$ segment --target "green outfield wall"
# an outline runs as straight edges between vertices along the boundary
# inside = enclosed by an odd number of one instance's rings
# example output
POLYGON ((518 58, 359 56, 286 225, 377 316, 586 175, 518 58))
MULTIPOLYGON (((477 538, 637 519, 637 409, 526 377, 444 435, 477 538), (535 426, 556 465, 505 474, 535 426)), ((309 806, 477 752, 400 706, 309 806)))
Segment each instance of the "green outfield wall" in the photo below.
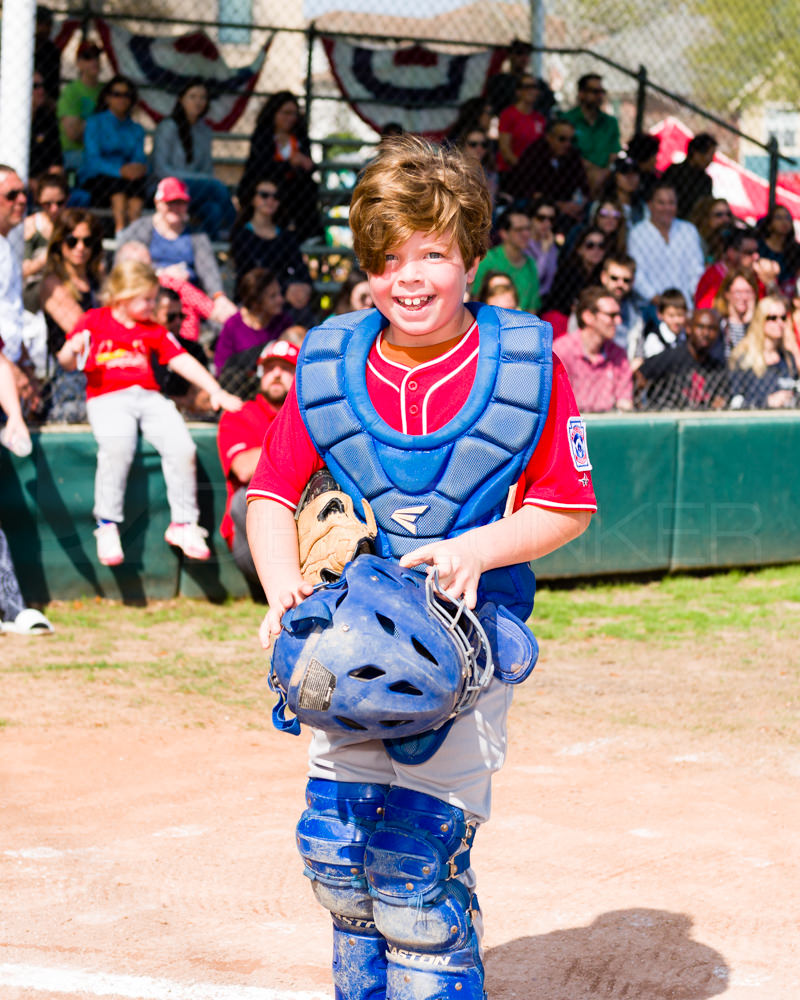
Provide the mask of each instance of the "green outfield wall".
MULTIPOLYGON (((589 449, 599 510, 586 534, 535 565, 540 579, 743 566, 800 561, 800 414, 727 414, 596 416, 587 417, 589 449)), ((96 448, 87 428, 49 429, 34 435, 34 454, 19 460, 0 448, 0 518, 8 537, 23 591, 29 603, 100 596, 135 602, 181 595, 217 600, 250 593, 217 531, 226 494, 216 449, 216 428, 208 424, 190 428, 198 449, 198 481, 202 523, 208 529, 213 558, 203 565, 182 559, 162 541, 170 519, 158 454, 142 442, 132 467, 126 497, 126 520, 121 533, 127 562, 113 569, 98 565, 95 555, 92 508, 96 448)))

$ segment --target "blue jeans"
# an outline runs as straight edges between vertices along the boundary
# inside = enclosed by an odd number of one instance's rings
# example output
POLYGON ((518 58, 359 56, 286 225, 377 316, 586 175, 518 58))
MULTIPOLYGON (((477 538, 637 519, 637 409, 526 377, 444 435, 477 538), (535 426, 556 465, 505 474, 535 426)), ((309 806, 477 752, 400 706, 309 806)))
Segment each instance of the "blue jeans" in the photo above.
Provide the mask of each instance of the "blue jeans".
POLYGON ((227 188, 223 183, 215 178, 192 178, 184 181, 189 189, 191 200, 190 213, 198 218, 202 230, 213 240, 219 240, 221 231, 229 229, 235 219, 236 213, 227 188))

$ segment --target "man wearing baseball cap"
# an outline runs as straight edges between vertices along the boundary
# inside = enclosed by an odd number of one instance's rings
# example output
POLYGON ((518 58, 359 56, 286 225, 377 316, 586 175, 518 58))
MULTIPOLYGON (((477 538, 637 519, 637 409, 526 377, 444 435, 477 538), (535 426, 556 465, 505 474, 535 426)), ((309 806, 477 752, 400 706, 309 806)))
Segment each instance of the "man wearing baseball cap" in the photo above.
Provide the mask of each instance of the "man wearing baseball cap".
POLYGON ((237 413, 224 413, 218 428, 218 446, 221 464, 226 478, 227 496, 226 508, 220 527, 220 532, 231 550, 236 565, 250 582, 257 584, 258 578, 247 541, 245 525, 246 519, 246 490, 259 458, 264 437, 284 402, 294 380, 299 347, 283 339, 269 342, 262 350, 257 359, 258 390, 255 400, 246 403, 237 413))

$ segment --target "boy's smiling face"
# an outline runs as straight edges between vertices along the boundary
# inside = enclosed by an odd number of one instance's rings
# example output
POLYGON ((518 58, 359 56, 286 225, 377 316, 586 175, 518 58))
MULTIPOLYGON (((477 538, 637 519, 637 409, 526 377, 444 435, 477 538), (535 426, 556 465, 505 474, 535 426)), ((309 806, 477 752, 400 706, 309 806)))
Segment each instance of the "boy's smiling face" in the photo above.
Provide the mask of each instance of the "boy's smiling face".
POLYGON ((402 347, 429 346, 448 341, 466 332, 473 320, 463 304, 466 287, 474 278, 477 261, 467 270, 456 242, 448 234, 416 233, 401 244, 390 248, 386 254, 386 264, 383 274, 369 274, 369 285, 375 306, 390 322, 385 334, 389 342, 402 347))

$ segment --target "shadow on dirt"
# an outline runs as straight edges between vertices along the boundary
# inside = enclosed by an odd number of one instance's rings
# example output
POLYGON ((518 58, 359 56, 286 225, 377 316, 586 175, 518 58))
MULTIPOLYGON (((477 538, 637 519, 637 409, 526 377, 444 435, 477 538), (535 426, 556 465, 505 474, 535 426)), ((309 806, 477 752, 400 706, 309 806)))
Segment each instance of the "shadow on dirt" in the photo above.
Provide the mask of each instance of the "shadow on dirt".
POLYGON ((727 989, 730 969, 719 952, 690 938, 692 920, 684 914, 644 908, 634 908, 605 913, 588 926, 555 931, 544 935, 522 938, 489 950, 485 959, 487 991, 494 1000, 587 1000, 601 997, 608 1000, 700 1000, 721 994, 727 989))

